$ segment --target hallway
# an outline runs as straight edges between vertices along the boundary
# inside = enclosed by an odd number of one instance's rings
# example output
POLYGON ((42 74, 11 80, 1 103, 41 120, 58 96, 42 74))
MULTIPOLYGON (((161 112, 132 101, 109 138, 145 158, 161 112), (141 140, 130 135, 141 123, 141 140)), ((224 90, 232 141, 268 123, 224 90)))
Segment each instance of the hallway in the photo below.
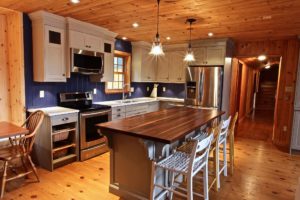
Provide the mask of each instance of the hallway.
POLYGON ((274 111, 272 110, 254 110, 251 115, 246 116, 238 125, 238 128, 236 136, 239 137, 257 140, 270 141, 271 141, 273 129, 274 111))

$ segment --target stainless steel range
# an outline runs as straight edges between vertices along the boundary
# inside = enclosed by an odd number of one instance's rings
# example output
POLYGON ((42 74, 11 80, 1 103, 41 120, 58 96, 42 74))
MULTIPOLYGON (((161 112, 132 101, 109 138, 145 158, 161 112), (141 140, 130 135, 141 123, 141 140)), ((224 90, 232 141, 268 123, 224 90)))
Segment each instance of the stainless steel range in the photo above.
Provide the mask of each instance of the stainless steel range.
POLYGON ((74 93, 59 93, 59 105, 64 107, 76 109, 80 110, 79 115, 79 122, 80 144, 80 160, 83 161, 108 151, 107 142, 107 138, 99 132, 95 125, 101 123, 111 121, 111 106, 97 105, 92 104, 93 98, 91 92, 76 92, 74 93))

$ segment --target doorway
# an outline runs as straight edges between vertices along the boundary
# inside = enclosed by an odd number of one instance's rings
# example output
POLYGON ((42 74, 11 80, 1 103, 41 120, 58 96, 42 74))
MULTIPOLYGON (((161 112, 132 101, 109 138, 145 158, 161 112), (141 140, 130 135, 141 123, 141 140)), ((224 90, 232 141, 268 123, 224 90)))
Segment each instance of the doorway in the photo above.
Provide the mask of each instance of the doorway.
POLYGON ((236 57, 238 66, 236 66, 237 70, 236 91, 237 89, 236 96, 235 110, 239 112, 239 116, 237 132, 237 136, 240 137, 258 140, 268 141, 272 140, 274 121, 274 113, 275 109, 279 72, 281 58, 277 56, 267 56, 265 60, 260 61, 257 57, 237 58, 236 57))

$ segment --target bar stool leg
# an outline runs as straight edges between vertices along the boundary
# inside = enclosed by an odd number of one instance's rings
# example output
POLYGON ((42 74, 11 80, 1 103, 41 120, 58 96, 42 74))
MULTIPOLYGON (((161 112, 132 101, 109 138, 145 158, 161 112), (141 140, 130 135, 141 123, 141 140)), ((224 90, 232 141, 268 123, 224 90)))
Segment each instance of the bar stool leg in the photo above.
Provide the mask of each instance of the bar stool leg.
POLYGON ((227 152, 226 145, 227 144, 226 140, 224 140, 223 145, 223 160, 224 172, 224 176, 227 176, 227 153, 226 150, 227 152))
POLYGON ((209 199, 209 195, 208 182, 208 164, 206 164, 204 168, 203 175, 203 179, 204 195, 204 200, 208 200, 209 199))
MULTIPOLYGON (((171 177, 170 183, 171 188, 174 184, 175 173, 174 172, 170 172, 170 179, 171 177)), ((173 198, 173 192, 170 191, 169 194, 169 199, 172 200, 173 198)))
POLYGON ((3 198, 5 190, 6 180, 7 173, 8 163, 6 160, 4 163, 4 168, 2 180, 1 191, 1 198, 3 198))
POLYGON ((233 175, 234 171, 234 133, 232 133, 230 137, 230 165, 231 175, 233 175))
POLYGON ((193 178, 191 174, 190 173, 187 177, 187 200, 193 200, 193 178))
POLYGON ((148 199, 153 200, 155 199, 155 186, 154 186, 156 179, 155 181, 156 177, 156 173, 155 162, 152 161, 152 165, 151 176, 151 182, 150 186, 151 184, 150 194, 150 198, 148 199))
POLYGON ((216 172, 216 191, 218 191, 220 187, 220 175, 219 170, 220 172, 219 167, 220 169, 219 158, 219 146, 217 143, 215 151, 216 154, 215 158, 216 156, 216 162, 215 160, 216 164, 216 170, 215 168, 216 172))

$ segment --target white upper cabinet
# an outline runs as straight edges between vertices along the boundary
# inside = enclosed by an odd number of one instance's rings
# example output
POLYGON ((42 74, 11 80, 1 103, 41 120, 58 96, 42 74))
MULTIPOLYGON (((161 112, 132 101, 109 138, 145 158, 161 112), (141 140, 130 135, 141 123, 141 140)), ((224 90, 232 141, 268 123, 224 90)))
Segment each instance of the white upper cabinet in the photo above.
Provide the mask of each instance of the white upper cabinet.
POLYGON ((185 53, 184 51, 173 51, 175 52, 170 52, 169 61, 169 82, 176 83, 180 83, 185 82, 185 70, 187 63, 183 60, 185 53))
POLYGON ((80 32, 71 30, 69 32, 69 47, 72 48, 81 49, 86 50, 99 52, 103 52, 103 41, 101 37, 98 37, 80 32))
POLYGON ((164 56, 158 57, 157 74, 157 81, 160 82, 181 83, 185 81, 185 70, 186 62, 183 61, 185 53, 184 51, 180 51, 176 50, 174 51, 166 51, 164 56))
POLYGON ((104 50, 104 72, 103 76, 101 80, 103 82, 111 82, 115 79, 113 78, 114 72, 114 45, 115 41, 113 40, 104 40, 104 46, 103 44, 104 50))
POLYGON ((158 57, 157 64, 157 81, 160 82, 168 82, 169 80, 169 64, 170 58, 169 60, 170 55, 169 52, 165 52, 165 56, 162 56, 158 57))
POLYGON ((34 81, 41 82, 66 82, 66 25, 65 18, 52 14, 42 11, 37 11, 29 15, 32 21, 33 50, 34 77, 34 81))
POLYGON ((149 54, 150 50, 150 46, 146 43, 142 42, 137 42, 132 44, 132 82, 152 82, 156 81, 156 77, 157 61, 155 57, 150 55, 149 54))
POLYGON ((209 65, 224 65, 225 61, 225 47, 223 46, 216 46, 214 47, 207 47, 206 50, 206 64, 209 65))
POLYGON ((225 63, 225 46, 208 46, 206 47, 197 47, 193 48, 196 61, 191 64, 193 65, 224 65, 225 63))

